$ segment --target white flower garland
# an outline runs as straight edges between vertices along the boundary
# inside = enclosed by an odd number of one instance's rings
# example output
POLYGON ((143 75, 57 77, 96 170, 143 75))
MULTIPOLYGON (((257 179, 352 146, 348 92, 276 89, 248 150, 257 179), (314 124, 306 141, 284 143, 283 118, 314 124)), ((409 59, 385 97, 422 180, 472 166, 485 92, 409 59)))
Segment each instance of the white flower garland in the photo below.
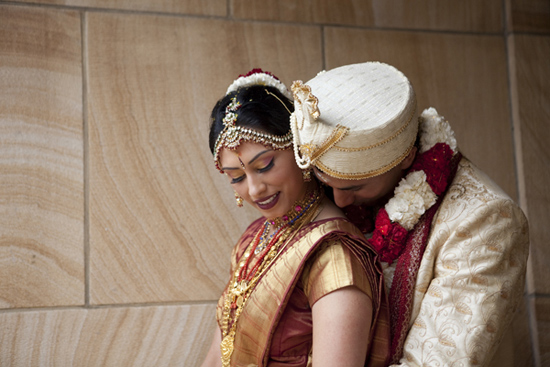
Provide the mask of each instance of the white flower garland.
POLYGON ((420 123, 419 127, 420 131, 420 154, 432 148, 436 143, 446 143, 455 154, 457 151, 457 142, 455 138, 454 133, 449 124, 444 118, 438 114, 435 108, 431 107, 424 110, 420 118, 420 123))
MULTIPOLYGON (((437 197, 426 180, 426 174, 422 171, 416 171, 410 173, 400 181, 394 192, 394 196, 390 199, 385 208, 391 221, 399 223, 409 232, 416 224, 425 211, 435 204, 437 197)), ((450 126, 443 116, 440 116, 434 108, 429 108, 424 110, 419 119, 420 143, 419 153, 424 153, 438 143, 446 143, 451 149, 454 155, 457 151, 457 142, 455 138, 454 133, 450 126)))
POLYGON ((409 174, 401 180, 400 184, 396 188, 394 192, 395 194, 393 198, 389 200, 385 207, 389 217, 393 222, 397 222, 409 232, 428 208, 435 204, 437 197, 426 180, 426 174, 422 171, 416 171, 409 174))
POLYGON ((236 91, 241 88, 250 86, 255 85, 261 85, 273 87, 277 89, 286 97, 292 101, 292 95, 285 85, 280 81, 273 76, 264 72, 257 72, 247 76, 242 76, 238 78, 229 86, 227 90, 226 95, 232 92, 236 91))

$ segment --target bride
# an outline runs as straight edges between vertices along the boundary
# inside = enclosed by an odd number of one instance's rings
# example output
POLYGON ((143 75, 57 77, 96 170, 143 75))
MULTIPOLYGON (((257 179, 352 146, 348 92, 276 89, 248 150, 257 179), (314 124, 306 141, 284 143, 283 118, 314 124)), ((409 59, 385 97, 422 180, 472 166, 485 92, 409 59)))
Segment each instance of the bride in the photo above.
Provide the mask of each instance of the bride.
POLYGON ((241 207, 244 201, 257 210, 262 217, 250 224, 233 249, 229 281, 220 298, 217 309, 218 328, 202 367, 221 366, 287 366, 298 367, 315 366, 385 366, 389 348, 389 323, 382 276, 375 254, 362 235, 324 193, 319 184, 309 171, 302 171, 295 162, 289 120, 293 106, 288 89, 272 74, 255 69, 234 81, 223 98, 219 100, 212 111, 209 141, 216 168, 223 173, 235 192, 236 204, 241 207))

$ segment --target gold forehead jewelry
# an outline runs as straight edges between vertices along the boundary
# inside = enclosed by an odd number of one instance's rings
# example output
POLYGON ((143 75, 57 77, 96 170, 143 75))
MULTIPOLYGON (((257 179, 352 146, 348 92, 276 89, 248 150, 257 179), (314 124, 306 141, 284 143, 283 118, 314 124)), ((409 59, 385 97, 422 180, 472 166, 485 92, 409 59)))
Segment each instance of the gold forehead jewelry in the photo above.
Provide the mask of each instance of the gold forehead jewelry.
POLYGON ((258 143, 276 150, 282 150, 291 147, 293 138, 291 130, 283 136, 279 136, 266 133, 242 127, 236 125, 238 115, 237 112, 242 106, 235 96, 227 106, 223 120, 224 128, 216 140, 214 151, 214 160, 216 168, 222 173, 224 173, 219 162, 219 157, 220 151, 224 148, 231 150, 236 150, 243 141, 258 143))

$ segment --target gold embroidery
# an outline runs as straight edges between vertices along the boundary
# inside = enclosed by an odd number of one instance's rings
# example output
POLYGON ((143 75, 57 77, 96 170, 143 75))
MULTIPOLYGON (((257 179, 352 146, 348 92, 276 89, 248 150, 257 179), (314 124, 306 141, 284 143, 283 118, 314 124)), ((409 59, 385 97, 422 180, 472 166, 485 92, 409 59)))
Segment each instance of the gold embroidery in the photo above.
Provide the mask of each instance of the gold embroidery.
MULTIPOLYGON (((524 274, 528 247, 528 227, 519 208, 508 199, 492 190, 491 185, 467 160, 463 159, 456 177, 440 208, 418 275, 411 322, 415 326, 409 330, 404 350, 404 358, 414 364, 430 366, 437 365, 455 365, 463 362, 469 365, 503 365, 495 364, 499 343, 502 338, 504 348, 511 348, 512 339, 503 338, 504 329, 510 318, 511 312, 523 295, 524 274), (423 297, 417 292, 423 292, 428 284, 438 285, 442 298, 423 297), (479 218, 490 218, 495 221, 489 226, 470 226, 464 223, 478 223, 479 218), (444 347, 451 339, 457 347, 448 353, 443 353, 444 347), (480 248, 500 253, 489 252, 486 256, 478 256, 480 248), (461 271, 454 274, 451 270, 456 266, 461 271), (439 347, 431 343, 435 336, 439 347), (426 329, 417 327, 426 322, 426 329), (509 213, 509 217, 500 215, 501 212, 509 213), (492 278, 485 278, 488 270, 492 278), (492 361, 490 355, 496 356, 492 361)), ((430 288, 428 292, 436 294, 437 290, 430 288)))
POLYGON ((314 145, 309 145, 308 148, 311 154, 311 160, 312 164, 321 156, 324 154, 336 144, 345 137, 349 130, 348 128, 340 125, 337 125, 330 135, 318 148, 314 145))
POLYGON ((447 337, 443 336, 440 336, 438 340, 440 344, 450 347, 456 347, 456 345, 453 341, 453 340, 447 337))
POLYGON ((428 294, 433 297, 440 298, 441 300, 442 296, 442 293, 441 289, 435 286, 430 286, 430 288, 428 290, 428 294))
POLYGON ((444 268, 449 270, 456 271, 458 270, 458 265, 456 261, 448 260, 447 260, 443 262, 443 266, 444 268))
POLYGON ((475 275, 475 276, 472 277, 472 282, 476 284, 483 285, 487 285, 487 279, 484 277, 475 275))
POLYGON ((387 143, 394 139, 404 131, 408 126, 412 120, 416 112, 416 97, 414 103, 414 108, 411 115, 406 123, 397 131, 391 136, 382 141, 376 143, 369 146, 353 148, 350 148, 337 146, 333 147, 337 150, 345 152, 354 152, 367 150, 372 149, 387 143))
POLYGON ((316 160, 315 165, 318 169, 332 177, 341 179, 358 180, 364 179, 377 176, 386 172, 390 170, 399 164, 410 152, 415 144, 412 144, 403 155, 399 157, 393 162, 386 166, 379 169, 364 173, 345 173, 334 170, 328 167, 321 162, 316 160))
POLYGON ((303 216, 295 218, 298 219, 290 224, 281 228, 278 235, 269 249, 259 259, 259 265, 255 270, 251 270, 251 278, 241 278, 241 270, 255 249, 258 245, 258 241, 264 232, 264 228, 267 228, 268 222, 260 229, 249 243, 229 284, 229 288, 224 296, 225 298, 221 317, 222 342, 220 344, 222 367, 231 367, 231 358, 234 350, 236 331, 238 321, 249 298, 259 281, 272 264, 279 256, 284 248, 302 227, 316 217, 321 209, 322 196, 323 192, 316 189, 312 193, 310 201, 311 205, 302 212, 303 216))
POLYGON ((489 243, 487 249, 494 252, 502 252, 502 247, 497 244, 493 243, 489 243))
MULTIPOLYGON (((303 82, 299 80, 293 82, 291 88, 295 102, 298 104, 300 109, 305 105, 307 108, 307 112, 316 120, 320 116, 320 112, 318 108, 318 98, 311 93, 311 88, 307 85, 303 84, 303 82)), ((303 126, 303 119, 302 121, 302 126, 297 127, 301 130, 303 126)))
POLYGON ((486 330, 490 333, 495 333, 497 329, 497 327, 494 322, 495 321, 490 320, 487 324, 486 326, 486 330))
POLYGON ((471 236, 471 234, 469 230, 465 228, 461 227, 459 227, 456 233, 457 235, 457 237, 466 238, 472 237, 471 236))
POLYGON ((462 302, 458 302, 456 305, 456 307, 457 311, 463 314, 472 316, 471 315, 473 314, 471 308, 464 303, 462 302))
POLYGON ((420 318, 416 318, 418 319, 414 322, 414 326, 422 329, 426 329, 426 323, 420 318))

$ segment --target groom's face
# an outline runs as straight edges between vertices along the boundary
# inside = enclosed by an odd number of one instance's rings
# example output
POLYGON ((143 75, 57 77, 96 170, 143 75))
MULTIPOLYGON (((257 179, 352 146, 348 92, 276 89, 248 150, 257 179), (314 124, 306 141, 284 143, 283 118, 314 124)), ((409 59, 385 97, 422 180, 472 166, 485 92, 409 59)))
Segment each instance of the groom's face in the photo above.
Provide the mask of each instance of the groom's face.
POLYGON ((336 205, 342 208, 351 205, 357 205, 366 204, 370 206, 379 205, 383 205, 393 193, 394 189, 402 178, 403 172, 400 165, 383 174, 369 178, 358 180, 345 180, 332 177, 315 168, 314 170, 316 175, 319 180, 332 188, 336 205))
POLYGON ((396 166, 388 171, 380 175, 364 179, 354 180, 341 179, 330 176, 318 169, 314 168, 315 175, 319 180, 333 189, 334 199, 336 205, 342 208, 351 205, 358 205, 365 204, 370 206, 374 206, 378 205, 383 206, 393 195, 394 190, 407 171, 411 166, 416 156, 417 148, 413 147, 406 157, 396 166))

